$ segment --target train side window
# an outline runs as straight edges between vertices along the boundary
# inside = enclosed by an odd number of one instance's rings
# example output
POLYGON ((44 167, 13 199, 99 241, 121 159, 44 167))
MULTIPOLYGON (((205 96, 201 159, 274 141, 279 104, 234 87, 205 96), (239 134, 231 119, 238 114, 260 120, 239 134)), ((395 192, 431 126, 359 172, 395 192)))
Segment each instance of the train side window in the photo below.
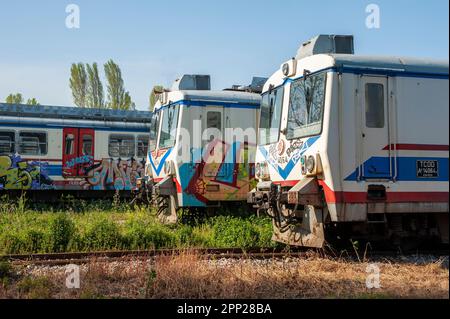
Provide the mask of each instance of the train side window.
POLYGON ((211 111, 207 112, 207 127, 208 129, 213 128, 215 128, 219 130, 220 132, 222 129, 221 125, 222 126, 221 114, 220 112, 216 112, 211 111))
POLYGON ((150 139, 149 143, 150 151, 154 151, 156 149, 157 143, 158 132, 160 124, 160 122, 162 111, 158 111, 158 112, 153 113, 151 120, 150 129, 150 139))
POLYGON ((42 156, 47 154, 47 133, 27 132, 23 132, 23 131, 19 133, 19 153, 23 155, 31 155, 42 156))
POLYGON ((177 136, 177 131, 179 112, 179 104, 174 106, 170 106, 165 108, 163 112, 162 119, 161 130, 159 138, 159 149, 167 149, 172 147, 175 145, 177 136))
POLYGON ((384 101, 384 88, 383 84, 375 83, 367 83, 366 86, 365 100, 366 122, 366 126, 369 128, 384 128, 385 124, 385 119, 384 108, 385 110, 384 101))
POLYGON ((139 135, 137 141, 137 156, 140 157, 146 157, 148 152, 149 137, 148 139, 148 137, 144 135, 139 135))
POLYGON ((110 135, 109 140, 109 156, 112 157, 129 158, 134 157, 135 153, 135 140, 134 136, 130 135, 110 135))
POLYGON ((82 150, 83 154, 81 155, 93 155, 93 139, 92 135, 87 134, 83 134, 82 139, 82 150))
POLYGON ((14 154, 15 152, 15 132, 13 131, 1 131, 0 134, 0 155, 3 154, 14 154))
POLYGON ((67 134, 66 138, 65 147, 65 153, 66 155, 70 155, 74 154, 74 143, 75 139, 73 134, 67 134))

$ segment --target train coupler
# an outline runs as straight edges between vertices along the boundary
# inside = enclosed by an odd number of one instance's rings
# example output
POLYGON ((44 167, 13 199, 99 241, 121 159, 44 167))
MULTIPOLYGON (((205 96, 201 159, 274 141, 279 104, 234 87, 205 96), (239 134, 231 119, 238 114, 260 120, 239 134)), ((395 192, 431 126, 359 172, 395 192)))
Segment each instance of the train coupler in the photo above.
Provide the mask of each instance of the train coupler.
POLYGON ((177 201, 177 194, 175 182, 174 182, 172 177, 169 176, 153 186, 153 193, 155 200, 157 208, 158 214, 158 218, 162 223, 167 224, 176 224, 178 220, 177 213, 178 206, 177 201))

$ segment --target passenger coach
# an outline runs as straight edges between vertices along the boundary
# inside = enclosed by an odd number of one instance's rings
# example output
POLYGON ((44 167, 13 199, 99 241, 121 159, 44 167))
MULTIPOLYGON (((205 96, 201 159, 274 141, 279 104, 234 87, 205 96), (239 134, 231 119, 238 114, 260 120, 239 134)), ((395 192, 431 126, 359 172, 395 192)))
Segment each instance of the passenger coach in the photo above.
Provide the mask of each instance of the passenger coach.
POLYGON ((52 196, 57 192, 62 192, 90 196, 103 196, 110 195, 116 191, 122 191, 125 195, 135 187, 137 179, 143 175, 148 146, 151 112, 43 106, 0 104, 0 193, 8 193, 26 190, 40 194, 52 196))

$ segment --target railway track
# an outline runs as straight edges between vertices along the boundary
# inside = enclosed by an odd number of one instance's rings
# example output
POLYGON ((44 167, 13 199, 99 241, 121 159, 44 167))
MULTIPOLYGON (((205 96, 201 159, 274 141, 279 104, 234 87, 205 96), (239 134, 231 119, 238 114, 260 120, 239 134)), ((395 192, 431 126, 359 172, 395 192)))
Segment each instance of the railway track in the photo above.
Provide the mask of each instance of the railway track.
POLYGON ((208 248, 204 249, 165 249, 151 250, 129 251, 110 251, 88 252, 55 253, 45 254, 34 254, 8 255, 0 256, 0 260, 6 260, 10 262, 19 264, 50 265, 82 264, 95 260, 105 260, 110 261, 123 260, 128 258, 139 259, 146 259, 158 256, 170 256, 179 255, 185 253, 190 254, 194 253, 209 259, 220 258, 234 259, 249 258, 261 259, 282 258, 289 256, 294 257, 306 257, 307 251, 298 250, 288 251, 279 249, 267 248, 244 249, 231 248, 227 249, 219 248, 208 248))
POLYGON ((229 248, 209 248, 205 249, 165 249, 151 250, 129 251, 110 251, 88 252, 55 253, 45 254, 36 254, 6 255, 0 256, 0 261, 8 261, 15 264, 30 265, 46 265, 53 266, 73 264, 85 264, 94 261, 121 261, 129 259, 147 259, 158 256, 171 256, 183 254, 183 253, 190 254, 194 253, 207 259, 216 259, 220 258, 229 259, 240 259, 245 258, 260 259, 304 258, 313 256, 324 257, 345 258, 359 260, 364 260, 367 258, 391 258, 403 256, 449 256, 449 249, 403 252, 391 250, 379 251, 365 251, 365 252, 345 250, 338 253, 335 251, 317 250, 297 248, 289 250, 284 249, 264 248, 245 249, 229 248))

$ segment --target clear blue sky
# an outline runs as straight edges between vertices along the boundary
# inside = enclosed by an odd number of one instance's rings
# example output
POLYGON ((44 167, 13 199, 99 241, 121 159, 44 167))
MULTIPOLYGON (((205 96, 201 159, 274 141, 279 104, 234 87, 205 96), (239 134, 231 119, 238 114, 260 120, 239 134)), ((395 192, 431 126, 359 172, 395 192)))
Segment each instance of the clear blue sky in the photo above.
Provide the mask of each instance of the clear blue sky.
POLYGON ((369 0, 316 0, 312 1, 290 0, 189 0, 154 1, 134 0, 123 1, 89 0, 48 0, 32 1, 18 0, 12 1, 0 0, 0 100, 4 100, 9 93, 22 92, 25 97, 36 97, 41 104, 60 105, 72 105, 72 98, 68 83, 71 62, 97 62, 101 65, 111 57, 121 66, 126 87, 140 110, 148 106, 148 95, 154 83, 169 86, 178 75, 186 73, 212 74, 212 88, 219 89, 235 84, 248 84, 252 76, 269 76, 286 60, 294 55, 300 43, 319 33, 354 34, 356 53, 363 54, 418 56, 449 60, 449 9, 447 0, 369 0), (72 3, 79 5, 81 12, 81 29, 67 29, 65 25, 66 16, 65 7, 72 3), (366 29, 366 6, 371 3, 379 5, 381 12, 381 29, 366 29))

